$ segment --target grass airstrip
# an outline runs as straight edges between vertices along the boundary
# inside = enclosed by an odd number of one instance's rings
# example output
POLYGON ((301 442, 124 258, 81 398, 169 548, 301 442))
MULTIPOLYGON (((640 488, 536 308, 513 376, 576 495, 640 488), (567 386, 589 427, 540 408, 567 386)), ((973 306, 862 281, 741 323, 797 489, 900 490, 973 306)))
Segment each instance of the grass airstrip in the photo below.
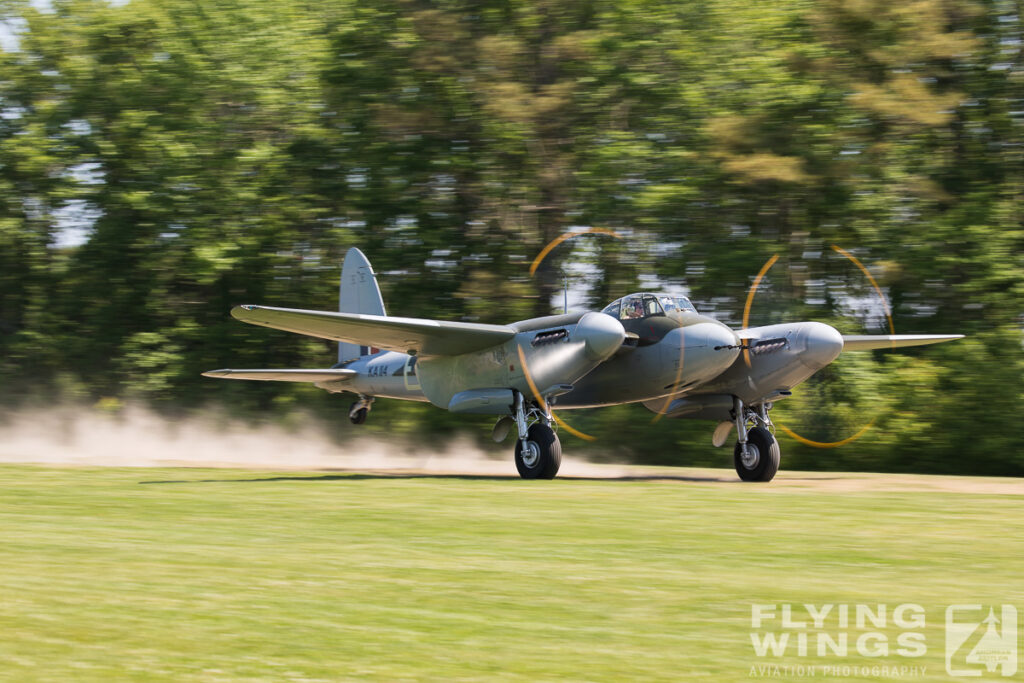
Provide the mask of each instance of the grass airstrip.
MULTIPOLYGON (((667 680, 746 681, 764 678, 946 680, 946 608, 955 604, 981 604, 978 621, 1005 603, 1024 611, 1024 486, 1014 480, 783 472, 769 485, 741 484, 726 470, 639 470, 632 476, 527 482, 505 477, 191 469, 80 468, 4 465, 0 467, 0 681, 565 680, 667 680), (785 653, 759 655, 754 641, 790 634, 785 653), (830 612, 816 626, 804 605, 830 612), (752 628, 754 609, 766 616, 752 628)), ((954 664, 972 668, 969 645, 953 651, 954 664)))

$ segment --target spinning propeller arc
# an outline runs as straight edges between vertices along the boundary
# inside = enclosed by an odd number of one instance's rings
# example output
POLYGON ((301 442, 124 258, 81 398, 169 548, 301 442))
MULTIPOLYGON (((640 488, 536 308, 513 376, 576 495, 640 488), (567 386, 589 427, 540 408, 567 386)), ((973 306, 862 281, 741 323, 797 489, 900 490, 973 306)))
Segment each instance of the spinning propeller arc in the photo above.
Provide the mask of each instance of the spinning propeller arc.
MULTIPOLYGON (((520 345, 517 349, 520 363, 523 369, 525 378, 535 401, 562 428, 581 439, 593 441, 597 438, 573 427, 555 413, 544 399, 534 381, 524 351, 520 345)), ((529 272, 532 277, 541 264, 556 247, 569 240, 586 235, 601 235, 623 240, 623 236, 614 230, 592 227, 564 233, 547 244, 531 262, 529 272)), ((778 423, 778 428, 795 440, 806 445, 818 448, 836 448, 856 441, 873 427, 877 418, 873 417, 852 435, 835 441, 817 441, 803 436, 788 426, 778 423)), ((863 263, 847 250, 833 244, 831 249, 853 263, 866 278, 877 295, 887 320, 890 333, 895 334, 894 326, 888 302, 876 280, 863 263)), ((748 291, 744 305, 742 321, 743 329, 748 329, 754 298, 762 282, 781 256, 776 252, 765 262, 755 277, 748 291)), ((655 412, 651 422, 657 422, 668 413, 673 401, 678 397, 679 393, 666 395, 655 412)), ((685 368, 685 342, 680 345, 675 380, 670 386, 679 386, 685 368)), ((751 364, 750 339, 742 337, 740 344, 745 365, 749 368, 751 364)))

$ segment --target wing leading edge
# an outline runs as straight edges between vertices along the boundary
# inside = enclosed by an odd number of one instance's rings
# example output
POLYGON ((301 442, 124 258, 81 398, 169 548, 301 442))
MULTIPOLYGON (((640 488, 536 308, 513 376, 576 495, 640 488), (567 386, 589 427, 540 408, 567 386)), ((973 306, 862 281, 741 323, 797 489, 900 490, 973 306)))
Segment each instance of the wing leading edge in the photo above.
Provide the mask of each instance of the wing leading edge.
POLYGON ((958 334, 956 335, 843 335, 844 351, 857 351, 926 345, 961 339, 965 335, 958 334))
POLYGON ((457 355, 485 349, 502 343, 514 337, 516 331, 510 326, 442 321, 352 313, 328 312, 249 305, 232 308, 231 316, 248 323, 320 338, 402 352, 414 351, 422 357, 457 355))
POLYGON ((248 380, 281 381, 315 383, 349 380, 358 374, 355 370, 343 369, 220 369, 202 373, 203 376, 218 378, 248 380))

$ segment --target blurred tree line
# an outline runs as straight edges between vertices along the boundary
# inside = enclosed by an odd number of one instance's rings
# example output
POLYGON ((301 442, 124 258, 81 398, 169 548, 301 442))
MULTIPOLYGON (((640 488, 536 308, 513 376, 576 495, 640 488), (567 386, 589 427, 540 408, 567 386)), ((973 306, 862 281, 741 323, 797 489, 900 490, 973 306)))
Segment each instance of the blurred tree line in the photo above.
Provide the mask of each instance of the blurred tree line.
MULTIPOLYGON (((233 322, 228 309, 241 302, 333 310, 341 259, 349 246, 361 246, 377 270, 390 314, 501 323, 551 312, 565 267, 581 261, 592 307, 650 284, 686 289, 700 309, 738 326, 750 282, 770 255, 781 255, 756 296, 750 324, 818 318, 848 333, 888 331, 882 307, 864 275, 830 246, 837 243, 868 264, 888 295, 896 332, 968 334, 962 342, 899 353, 847 354, 775 410, 779 421, 815 441, 837 441, 873 419, 874 427, 855 444, 834 450, 810 449, 784 437, 788 467, 1024 474, 1024 439, 1011 418, 1024 398, 1024 72, 1020 0, 823 0, 650 2, 646 0, 130 0, 53 0, 47 3, 0 0, 0 12, 18 43, 0 55, 0 401, 9 406, 138 399, 175 414, 219 404, 249 418, 313 410, 345 438, 355 433, 345 418, 348 401, 309 387, 207 380, 198 373, 218 367, 323 367, 333 363, 333 344, 233 322), (627 239, 585 237, 558 248, 531 279, 527 265, 547 242, 575 225, 614 228, 627 239)), ((710 449, 710 424, 652 418, 638 405, 565 415, 600 441, 566 448, 657 463, 726 464, 731 454, 710 449)), ((433 407, 381 401, 365 428, 372 433, 447 433, 463 427, 484 435, 486 421, 450 415, 433 407)))

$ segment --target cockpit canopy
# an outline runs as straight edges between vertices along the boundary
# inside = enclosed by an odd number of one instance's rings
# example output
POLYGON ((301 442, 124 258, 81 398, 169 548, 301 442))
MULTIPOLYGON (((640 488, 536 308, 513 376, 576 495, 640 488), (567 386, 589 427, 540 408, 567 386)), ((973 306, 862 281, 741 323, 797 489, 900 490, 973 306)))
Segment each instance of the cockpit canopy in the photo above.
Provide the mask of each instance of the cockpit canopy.
POLYGON ((608 305, 602 312, 622 320, 630 320, 688 312, 696 313, 696 309, 686 297, 680 297, 667 294, 645 293, 634 293, 617 300, 608 305))

